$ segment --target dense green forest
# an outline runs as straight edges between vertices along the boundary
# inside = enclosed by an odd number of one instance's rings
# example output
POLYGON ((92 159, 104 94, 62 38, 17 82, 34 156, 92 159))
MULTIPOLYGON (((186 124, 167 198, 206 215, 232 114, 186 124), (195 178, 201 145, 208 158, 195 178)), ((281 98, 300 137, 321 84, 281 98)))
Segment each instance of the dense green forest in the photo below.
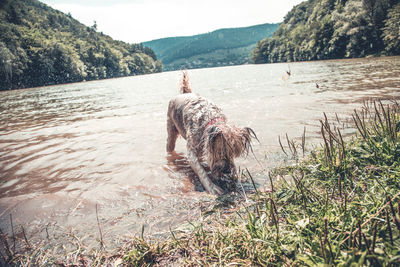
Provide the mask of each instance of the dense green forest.
POLYGON ((128 44, 121 41, 115 41, 110 37, 98 32, 96 23, 91 27, 87 27, 71 17, 51 8, 36 0, 0 0, 0 90, 30 87, 82 81, 142 74, 162 71, 162 64, 157 59, 153 51, 149 48, 144 47, 140 44, 128 44))
POLYGON ((185 68, 193 68, 235 65, 242 64, 250 62, 250 55, 255 46, 258 41, 266 36, 271 36, 277 29, 279 24, 267 24, 269 23, 246 27, 221 29, 211 32, 192 36, 180 37, 175 37, 159 39, 143 43, 144 45, 153 49, 158 58, 162 60, 165 70, 173 70, 185 68))
POLYGON ((311 60, 365 57, 371 55, 400 55, 400 7, 399 0, 308 0, 294 7, 286 16, 283 22, 273 36, 259 41, 252 54, 252 60, 256 63, 285 62, 311 60))

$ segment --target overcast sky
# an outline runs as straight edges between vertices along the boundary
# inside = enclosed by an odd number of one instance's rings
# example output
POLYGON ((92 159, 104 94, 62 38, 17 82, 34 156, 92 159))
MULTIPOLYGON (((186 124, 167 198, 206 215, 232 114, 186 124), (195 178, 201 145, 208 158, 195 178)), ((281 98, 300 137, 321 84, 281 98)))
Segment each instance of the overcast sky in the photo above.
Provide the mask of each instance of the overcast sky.
POLYGON ((39 0, 65 13, 70 13, 76 19, 88 26, 92 26, 96 20, 98 30, 116 39, 131 43, 137 43, 165 37, 191 35, 209 32, 220 28, 241 27, 259 24, 281 22, 290 9, 304 0, 39 0))

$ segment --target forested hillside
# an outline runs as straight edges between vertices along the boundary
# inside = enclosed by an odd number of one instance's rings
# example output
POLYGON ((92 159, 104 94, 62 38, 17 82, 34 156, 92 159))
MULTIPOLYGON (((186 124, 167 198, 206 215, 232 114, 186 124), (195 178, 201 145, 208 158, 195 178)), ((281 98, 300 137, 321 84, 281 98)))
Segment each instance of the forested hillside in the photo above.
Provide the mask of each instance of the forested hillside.
POLYGON ((144 45, 153 49, 156 54, 162 61, 166 70, 172 70, 184 68, 195 68, 244 64, 250 61, 250 55, 255 46, 258 41, 266 36, 271 36, 277 29, 279 24, 262 24, 248 27, 223 29, 214 31, 209 33, 184 37, 176 37, 166 38, 145 42, 144 45))
POLYGON ((91 27, 87 27, 71 17, 51 8, 36 0, 0 0, 0 90, 13 89, 97 79, 118 77, 156 72, 161 71, 162 67, 152 50, 137 44, 129 44, 115 40, 97 31, 96 23, 91 27))
POLYGON ((294 7, 286 16, 283 22, 273 36, 259 41, 252 54, 252 60, 256 63, 263 63, 310 60, 363 57, 371 55, 400 55, 400 7, 399 0, 308 0, 294 7))

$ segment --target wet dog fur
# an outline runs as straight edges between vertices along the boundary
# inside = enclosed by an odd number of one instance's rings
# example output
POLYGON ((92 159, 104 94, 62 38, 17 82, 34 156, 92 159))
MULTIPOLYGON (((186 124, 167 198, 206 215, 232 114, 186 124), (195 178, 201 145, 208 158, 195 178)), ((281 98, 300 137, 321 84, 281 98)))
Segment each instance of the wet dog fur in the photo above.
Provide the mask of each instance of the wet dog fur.
POLYGON ((181 85, 181 94, 170 100, 167 115, 167 129, 168 135, 166 148, 167 152, 173 152, 177 138, 180 134, 187 142, 188 160, 191 167, 197 175, 205 190, 210 193, 220 195, 225 191, 217 184, 221 185, 223 181, 227 182, 232 181, 232 177, 236 171, 234 162, 234 158, 247 154, 251 148, 251 138, 257 138, 253 130, 247 127, 241 128, 227 124, 227 118, 217 106, 205 98, 193 93, 189 84, 187 72, 183 72, 183 77, 181 85))

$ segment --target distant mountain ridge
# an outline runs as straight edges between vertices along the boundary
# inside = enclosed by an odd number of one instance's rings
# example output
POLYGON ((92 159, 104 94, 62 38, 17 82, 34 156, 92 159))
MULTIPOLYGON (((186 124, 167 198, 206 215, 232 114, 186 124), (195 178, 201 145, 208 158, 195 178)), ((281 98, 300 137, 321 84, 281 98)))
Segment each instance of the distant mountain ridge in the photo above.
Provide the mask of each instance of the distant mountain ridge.
POLYGON ((272 36, 280 24, 274 24, 267 23, 246 27, 221 29, 208 33, 191 36, 163 38, 142 43, 143 45, 152 49, 158 58, 163 62, 164 70, 174 70, 184 68, 192 68, 209 67, 244 64, 249 62, 250 54, 258 41, 268 36, 272 36))

